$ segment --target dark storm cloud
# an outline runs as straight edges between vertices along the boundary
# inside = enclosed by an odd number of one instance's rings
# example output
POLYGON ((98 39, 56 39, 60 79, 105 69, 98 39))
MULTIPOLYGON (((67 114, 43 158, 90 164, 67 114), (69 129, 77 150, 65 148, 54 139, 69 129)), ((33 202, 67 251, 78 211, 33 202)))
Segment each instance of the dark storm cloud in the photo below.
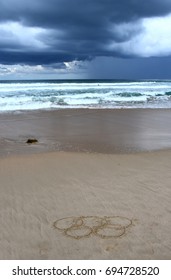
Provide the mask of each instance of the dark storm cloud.
MULTIPOLYGON (((51 64, 55 62, 58 62, 71 61, 75 60, 75 56, 68 54, 63 54, 55 52, 56 53, 42 52, 37 52, 39 53, 32 51, 28 52, 18 51, 1 51, 0 49, 0 64, 24 64, 35 65, 40 64, 42 65, 51 64)), ((87 58, 84 56, 80 56, 80 60, 84 60, 87 58)))
POLYGON ((145 17, 163 16, 171 12, 171 0, 165 0, 85 0, 31 0, 27 1, 19 0, 0 0, 0 23, 8 25, 9 21, 18 22, 24 26, 36 28, 43 28, 44 32, 36 35, 36 39, 43 43, 46 47, 45 50, 40 49, 38 45, 29 48, 25 46, 17 40, 6 39, 5 36, 1 36, 0 45, 0 63, 7 63, 50 64, 50 63, 66 61, 89 59, 100 56, 125 56, 119 50, 115 51, 111 51, 108 47, 111 42, 124 42, 142 31, 142 28, 139 20, 145 17), (120 32, 114 28, 119 24, 135 22, 136 24, 125 32, 120 32))
POLYGON ((171 4, 170 0, 149 0, 147 1, 141 0, 80 0, 32 0, 28 1, 18 0, 1 0, 0 5, 0 15, 1 21, 8 20, 21 20, 31 25, 37 26, 54 27, 58 25, 63 26, 70 24, 88 25, 89 26, 96 24, 102 23, 102 26, 104 21, 112 21, 117 22, 128 21, 136 18, 150 16, 158 16, 167 14, 171 9, 171 4))

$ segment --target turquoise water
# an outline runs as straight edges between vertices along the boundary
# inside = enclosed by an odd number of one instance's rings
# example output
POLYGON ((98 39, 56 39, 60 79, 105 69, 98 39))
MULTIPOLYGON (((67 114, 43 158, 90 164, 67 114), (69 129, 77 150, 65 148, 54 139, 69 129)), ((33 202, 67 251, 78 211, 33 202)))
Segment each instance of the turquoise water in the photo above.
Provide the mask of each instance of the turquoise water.
POLYGON ((171 80, 143 80, 139 81, 115 80, 33 80, 31 81, 0 81, 0 111, 33 110, 40 109, 89 108, 171 108, 171 80))

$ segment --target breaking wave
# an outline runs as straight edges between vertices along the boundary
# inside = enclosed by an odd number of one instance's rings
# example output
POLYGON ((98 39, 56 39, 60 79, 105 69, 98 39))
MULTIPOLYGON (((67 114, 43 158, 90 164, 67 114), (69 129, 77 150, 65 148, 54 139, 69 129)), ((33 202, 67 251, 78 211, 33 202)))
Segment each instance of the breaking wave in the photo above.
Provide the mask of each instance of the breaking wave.
POLYGON ((30 110, 43 109, 66 108, 171 108, 171 81, 106 81, 98 80, 90 81, 86 80, 70 81, 66 80, 60 81, 53 81, 44 80, 40 81, 0 81, 0 111, 30 110))

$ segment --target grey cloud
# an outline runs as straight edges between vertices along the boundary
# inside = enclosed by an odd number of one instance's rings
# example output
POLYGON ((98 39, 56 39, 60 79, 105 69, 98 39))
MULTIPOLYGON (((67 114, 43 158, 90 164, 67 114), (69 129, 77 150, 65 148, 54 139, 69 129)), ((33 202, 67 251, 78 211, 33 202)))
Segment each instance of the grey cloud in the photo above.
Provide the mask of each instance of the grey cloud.
POLYGON ((85 26, 98 25, 105 22, 119 22, 128 21, 139 18, 144 17, 158 16, 168 14, 171 10, 171 4, 170 0, 150 0, 146 1, 142 0, 94 0, 47 0, 32 0, 28 1, 18 0, 1 0, 0 7, 0 15, 1 21, 8 20, 12 20, 23 21, 28 24, 36 26, 54 27, 60 26, 64 27, 69 24, 72 25, 79 24, 79 26, 85 26))
POLYGON ((146 1, 142 0, 77 0, 32 0, 28 1, 18 0, 0 0, 0 23, 4 23, 8 24, 8 21, 14 21, 26 26, 43 28, 47 32, 36 37, 47 46, 44 52, 36 46, 29 49, 18 43, 14 40, 8 43, 1 38, 0 45, 0 63, 13 63, 44 64, 67 61, 89 59, 100 56, 125 56, 118 51, 112 51, 108 49, 108 45, 112 42, 119 42, 126 41, 137 34, 142 31, 141 19, 145 17, 163 16, 171 12, 171 0, 150 0, 146 1), (123 23, 135 23, 125 33, 121 33, 116 29, 117 25, 123 23))

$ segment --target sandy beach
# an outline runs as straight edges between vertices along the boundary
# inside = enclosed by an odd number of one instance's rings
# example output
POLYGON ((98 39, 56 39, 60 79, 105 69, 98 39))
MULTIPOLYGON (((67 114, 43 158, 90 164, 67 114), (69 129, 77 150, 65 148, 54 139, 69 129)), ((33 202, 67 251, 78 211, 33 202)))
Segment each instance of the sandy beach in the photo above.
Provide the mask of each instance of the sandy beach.
POLYGON ((72 110, 44 111, 4 114, 0 114, 0 259, 115 259, 171 259, 171 177, 170 173, 171 159, 171 110, 150 109, 128 109, 126 110, 72 110), (28 138, 36 138, 39 143, 28 145, 26 142, 28 138))

